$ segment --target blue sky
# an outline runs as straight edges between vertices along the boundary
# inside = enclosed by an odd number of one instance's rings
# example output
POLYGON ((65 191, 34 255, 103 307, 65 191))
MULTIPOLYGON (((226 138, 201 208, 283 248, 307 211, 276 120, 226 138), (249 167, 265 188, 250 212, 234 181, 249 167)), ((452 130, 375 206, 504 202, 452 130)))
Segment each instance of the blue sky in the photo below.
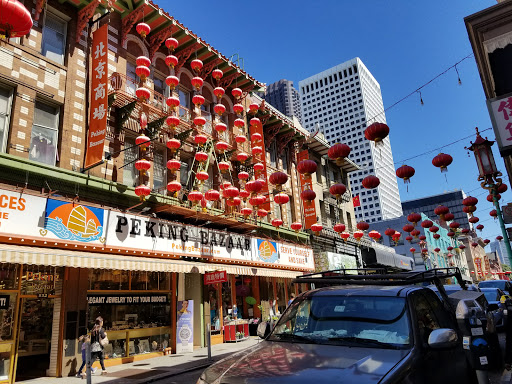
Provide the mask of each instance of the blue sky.
MULTIPOLYGON (((295 85, 301 80, 357 56, 361 59, 380 83, 385 107, 390 106, 472 52, 463 18, 495 4, 495 0, 406 1, 348 0, 298 1, 275 0, 219 2, 199 0, 192 2, 156 2, 174 17, 226 56, 237 54, 243 58, 245 70, 259 81, 269 84, 282 78, 294 81, 295 85)), ((403 164, 402 160, 434 149, 474 134, 476 125, 482 130, 492 127, 474 57, 457 66, 463 85, 458 85, 456 71, 452 70, 421 90, 424 106, 420 104, 419 94, 413 96, 386 112, 396 169, 403 164)), ((468 139, 441 150, 455 158, 447 174, 447 180, 430 162, 437 152, 408 161, 417 170, 407 192, 402 180, 398 180, 402 201, 460 188, 479 199, 477 215, 485 226, 482 236, 493 240, 500 232, 498 225, 488 214, 492 207, 476 180, 477 170, 473 155, 469 157, 463 146, 470 144, 468 139)), ((495 150, 498 168, 506 174, 502 159, 495 150)), ((503 195, 502 205, 512 200, 509 190, 503 195)), ((494 140, 492 129, 483 134, 494 140)))

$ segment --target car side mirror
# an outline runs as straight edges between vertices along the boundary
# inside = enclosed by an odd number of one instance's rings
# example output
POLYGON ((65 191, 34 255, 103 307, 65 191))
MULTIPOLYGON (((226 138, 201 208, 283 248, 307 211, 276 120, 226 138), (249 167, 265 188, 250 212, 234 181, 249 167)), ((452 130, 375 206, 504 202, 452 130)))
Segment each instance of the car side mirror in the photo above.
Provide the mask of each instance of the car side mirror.
POLYGON ((270 324, 267 322, 262 322, 258 325, 257 330, 257 334, 260 338, 265 339, 270 333, 270 324))
POLYGON ((499 309, 499 306, 497 304, 493 303, 492 304, 488 304, 487 308, 487 312, 491 312, 499 309))
POLYGON ((457 334, 454 329, 444 328, 439 328, 441 329, 436 329, 431 332, 428 339, 428 345, 433 349, 441 349, 452 348, 457 346, 458 338, 457 334))

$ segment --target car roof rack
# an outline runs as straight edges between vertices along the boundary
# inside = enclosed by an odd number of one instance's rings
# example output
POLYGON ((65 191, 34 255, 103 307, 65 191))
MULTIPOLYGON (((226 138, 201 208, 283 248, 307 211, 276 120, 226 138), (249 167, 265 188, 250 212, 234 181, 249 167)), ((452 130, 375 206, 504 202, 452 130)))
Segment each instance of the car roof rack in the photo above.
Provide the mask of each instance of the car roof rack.
POLYGON ((346 285, 350 284, 365 285, 409 285, 427 282, 435 283, 445 278, 456 277, 462 289, 466 289, 466 285, 458 267, 453 267, 449 268, 439 268, 422 271, 413 271, 394 273, 387 273, 386 268, 362 269, 341 269, 325 271, 299 276, 292 280, 293 283, 317 283, 323 286, 328 285, 346 285))

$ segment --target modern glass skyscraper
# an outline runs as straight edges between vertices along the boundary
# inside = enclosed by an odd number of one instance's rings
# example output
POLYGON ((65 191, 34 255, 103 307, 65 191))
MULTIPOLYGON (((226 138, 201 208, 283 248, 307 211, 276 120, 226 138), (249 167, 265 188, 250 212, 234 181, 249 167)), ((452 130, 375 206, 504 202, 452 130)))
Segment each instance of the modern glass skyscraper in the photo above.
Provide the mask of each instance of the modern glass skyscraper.
POLYGON ((293 116, 297 117, 300 123, 303 124, 299 92, 293 87, 293 81, 282 79, 267 86, 264 99, 285 115, 290 117, 293 116))
POLYGON ((299 82, 299 90, 301 97, 303 125, 310 133, 319 128, 331 144, 342 142, 352 147, 350 158, 363 169, 350 174, 351 195, 359 197, 360 206, 355 208, 355 214, 358 221, 376 222, 402 216, 402 211, 389 136, 377 145, 365 139, 364 130, 373 122, 386 122, 381 92, 379 84, 359 58, 355 58, 299 82), (367 190, 360 184, 364 178, 372 173, 380 179, 379 188, 367 190))

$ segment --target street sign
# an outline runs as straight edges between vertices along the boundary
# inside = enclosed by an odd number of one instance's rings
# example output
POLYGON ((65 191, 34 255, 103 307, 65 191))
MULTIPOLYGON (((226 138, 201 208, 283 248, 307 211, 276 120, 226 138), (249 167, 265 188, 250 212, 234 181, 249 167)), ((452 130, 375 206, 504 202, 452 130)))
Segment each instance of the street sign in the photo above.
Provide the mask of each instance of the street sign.
POLYGON ((503 219, 505 224, 512 224, 512 203, 508 203, 507 205, 502 207, 503 219))

